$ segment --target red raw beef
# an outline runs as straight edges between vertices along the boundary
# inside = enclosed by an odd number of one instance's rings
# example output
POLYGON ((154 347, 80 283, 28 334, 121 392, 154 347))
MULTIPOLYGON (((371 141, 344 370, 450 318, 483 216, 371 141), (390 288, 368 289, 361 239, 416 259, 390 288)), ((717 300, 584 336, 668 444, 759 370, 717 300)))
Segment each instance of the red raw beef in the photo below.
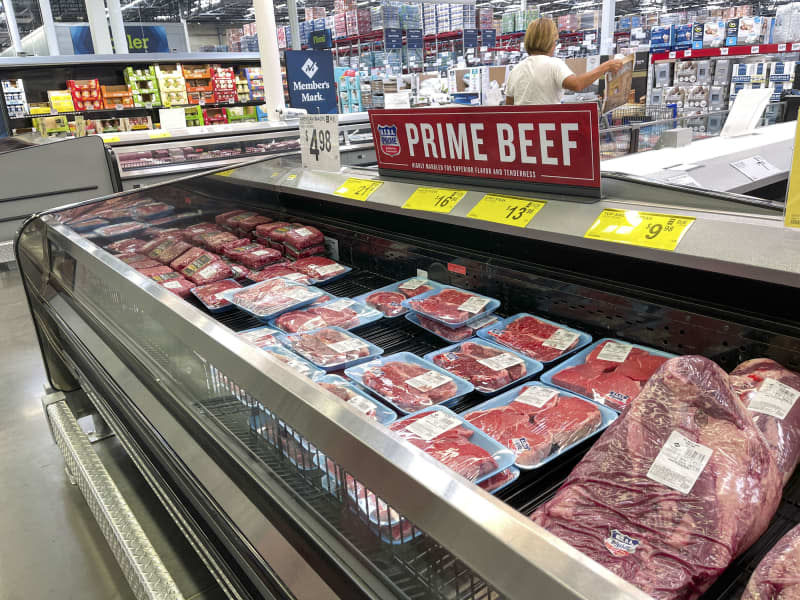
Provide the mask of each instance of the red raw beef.
POLYGON ((188 236, 186 235, 185 230, 174 227, 165 229, 154 227, 149 227, 145 233, 147 237, 151 238, 153 240, 157 240, 172 239, 186 241, 188 240, 188 236))
POLYGON ((368 344, 356 336, 335 329, 325 328, 308 333, 300 334, 288 339, 293 350, 313 363, 325 367, 338 365, 368 356, 370 352, 368 344), (352 346, 343 350, 335 345, 350 341, 354 342, 352 346))
POLYGON ((181 274, 170 270, 170 272, 166 272, 148 275, 150 278, 160 284, 171 280, 184 279, 181 274))
POLYGON ((266 224, 272 222, 273 220, 267 217, 260 215, 254 215, 238 221, 238 232, 241 237, 248 236, 258 225, 266 224))
POLYGON ((493 392, 524 376, 527 370, 523 360, 509 352, 502 351, 476 342, 464 342, 457 348, 446 353, 435 355, 434 363, 454 374, 470 381, 479 392, 493 392), (495 368, 490 361, 488 365, 480 361, 487 359, 497 359, 498 357, 507 358, 518 362, 507 367, 495 368))
POLYGON ((498 342, 516 350, 536 360, 547 362, 554 360, 567 352, 576 346, 580 340, 576 338, 572 344, 565 348, 552 347, 548 341, 560 328, 531 316, 524 316, 514 320, 501 330, 489 332, 498 342))
POLYGON ((619 367, 614 370, 614 374, 619 375, 623 375, 631 379, 644 383, 654 374, 667 359, 666 357, 655 355, 647 354, 643 356, 637 353, 630 353, 634 356, 629 356, 619 367))
POLYGON ((165 265, 158 265, 156 262, 157 266, 142 269, 138 269, 142 275, 152 278, 154 276, 170 274, 175 272, 171 268, 165 265))
POLYGON ((257 249, 247 252, 238 255, 237 260, 250 269, 255 270, 260 269, 267 265, 272 264, 283 259, 280 252, 271 248, 266 248, 262 247, 257 249))
POLYGON ((422 294, 433 289, 433 287, 424 283, 421 283, 420 280, 412 280, 399 285, 398 288, 399 292, 403 294, 407 298, 411 298, 422 294))
POLYGON ((139 271, 155 268, 153 267, 163 267, 158 261, 147 258, 149 259, 146 259, 134 262, 128 263, 130 266, 139 271))
POLYGON ((258 271, 253 271, 249 279, 255 282, 259 282, 278 277, 284 277, 305 285, 310 284, 310 278, 306 275, 297 272, 289 266, 289 263, 282 263, 268 266, 258 271))
POLYGON ((257 213, 250 211, 243 211, 236 214, 230 216, 225 219, 222 223, 222 225, 225 229, 236 233, 241 222, 248 218, 258 216, 257 213))
MULTIPOLYGON (((318 385, 323 388, 332 393, 344 401, 349 403, 352 400, 362 400, 365 398, 358 394, 348 387, 343 383, 340 384, 327 382, 319 382, 318 385)), ((363 411, 358 411, 360 412, 369 418, 376 420, 378 415, 374 406, 365 412, 363 411)))
POLYGON ((740 600, 800 600, 800 524, 782 537, 758 565, 753 574, 740 600))
POLYGON ((469 312, 460 309, 461 305, 472 298, 476 297, 476 295, 468 292, 450 288, 446 288, 437 293, 422 300, 414 300, 410 302, 411 308, 432 318, 449 323, 457 324, 462 323, 471 317, 479 313, 469 312))
POLYGON ((215 232, 222 232, 222 228, 218 225, 213 223, 199 223, 185 228, 183 231, 183 235, 187 241, 192 241, 195 237, 206 233, 215 232))
POLYGON ((174 211, 174 207, 162 202, 155 202, 138 206, 132 210, 132 214, 138 219, 142 219, 147 220, 147 219, 155 216, 159 216, 167 212, 174 211))
POLYGON ((115 253, 136 252, 140 252, 142 248, 147 242, 146 241, 133 238, 127 238, 115 242, 106 246, 106 250, 115 253))
POLYGON ((277 318, 275 324, 285 332, 292 333, 305 332, 328 326, 337 326, 345 329, 349 329, 358 325, 359 321, 358 313, 350 308, 332 309, 322 306, 312 306, 305 309, 284 313, 277 318))
POLYGON ((302 273, 318 281, 323 282, 335 277, 346 271, 346 267, 326 257, 314 256, 303 258, 291 263, 291 268, 298 272, 302 273))
POLYGON ((496 317, 490 316, 475 323, 476 327, 468 326, 450 327, 432 319, 430 319, 418 313, 416 316, 421 327, 430 331, 451 342, 458 342, 473 336, 476 330, 486 326, 497 321, 496 317))
POLYGON ((697 600, 723 571, 765 531, 780 501, 783 480, 767 443, 732 388, 727 375, 711 361, 698 355, 668 359, 621 415, 592 446, 551 500, 537 509, 531 519, 589 557, 657 600, 697 600))
POLYGON ((255 231, 255 235, 259 237, 264 238, 268 240, 270 239, 270 233, 275 229, 289 226, 289 223, 284 221, 275 221, 273 222, 256 226, 255 231))
POLYGON ((205 256, 208 260, 202 264, 207 264, 210 262, 219 258, 216 254, 210 252, 198 247, 193 247, 185 252, 175 260, 171 262, 169 266, 176 271, 181 271, 195 261, 205 256))
POLYGON ((392 317, 400 315, 408 310, 400 304, 406 299, 402 293, 382 291, 384 292, 376 292, 366 297, 365 302, 367 305, 376 309, 383 313, 387 317, 392 317))
POLYGON ((230 249, 247 246, 253 242, 250 239, 246 237, 242 238, 236 238, 222 245, 219 253, 225 256, 230 258, 227 252, 230 249))
POLYGON ((642 385, 638 382, 615 372, 604 372, 593 380, 589 382, 589 392, 588 396, 596 401, 607 405, 618 410, 622 409, 634 398, 640 393, 642 385))
POLYGON ((266 327, 262 327, 252 330, 240 332, 238 335, 247 341, 259 347, 274 345, 279 342, 275 336, 278 332, 276 330, 266 327))
POLYGON ((134 264, 139 262, 151 260, 147 255, 136 252, 127 252, 117 255, 116 254, 116 258, 129 265, 134 264))
POLYGON ((190 290, 194 288, 196 285, 183 278, 177 278, 164 281, 158 283, 163 287, 182 298, 188 298, 190 295, 190 290))
MULTIPOLYGON (((620 366, 623 363, 601 359, 596 358, 608 344, 619 344, 619 342, 607 341, 595 347, 587 357, 585 362, 592 363, 603 367, 605 371, 612 371, 620 366)), ((649 352, 633 346, 626 360, 637 358, 644 358, 650 356, 649 352)))
POLYGON ((454 397, 457 392, 457 384, 452 380, 426 392, 420 390, 406 383, 410 379, 426 373, 430 370, 423 366, 406 362, 396 361, 389 361, 382 365, 376 365, 365 370, 362 378, 363 384, 390 401, 406 412, 413 412, 454 397))
POLYGON ((285 223, 277 227, 270 229, 266 237, 272 242, 283 244, 286 238, 286 236, 291 230, 303 227, 303 225, 296 223, 285 223))
POLYGON ((234 303, 255 314, 262 317, 274 314, 283 310, 289 309, 301 303, 297 296, 302 296, 304 290, 313 297, 313 293, 302 285, 279 278, 273 278, 248 287, 235 295, 234 303))
POLYGON ((479 486, 488 492, 492 492, 514 480, 518 477, 518 473, 509 468, 502 471, 478 484, 479 486))
POLYGON ((204 303, 208 309, 215 309, 224 308, 232 303, 219 295, 227 290, 241 288, 241 285, 233 281, 227 279, 195 287, 193 292, 195 296, 204 303))
POLYGON ((104 237, 110 237, 133 233, 144 229, 148 226, 142 223, 134 221, 125 222, 109 225, 96 229, 95 232, 104 237))
POLYGON ((247 238, 238 238, 243 243, 239 244, 229 243, 224 248, 224 255, 232 259, 238 260, 240 256, 256 250, 265 249, 262 245, 251 241, 247 238))
POLYGON ((216 282, 225 279, 231 278, 233 274, 231 269, 228 264, 220 260, 216 260, 189 274, 189 272, 195 263, 184 269, 182 272, 189 280, 198 285, 206 284, 216 282))
POLYGON ((238 239, 235 235, 229 232, 220 232, 218 233, 212 233, 203 236, 202 242, 205 247, 211 251, 220 254, 223 252, 223 248, 232 242, 238 239))
MULTIPOLYGON (((731 385, 742 401, 750 409, 749 413, 758 429, 762 432, 774 455, 786 485, 800 459, 800 402, 796 402, 790 407, 790 399, 779 402, 766 393, 763 395, 758 392, 766 385, 765 392, 772 386, 781 388, 780 383, 800 393, 800 374, 787 369, 775 361, 763 357, 741 363, 730 375, 731 385), (767 379, 774 380, 765 383, 767 379)), ((792 394, 792 392, 784 389, 785 393, 792 394)))
POLYGON ((283 244, 283 250, 286 256, 291 259, 296 260, 301 258, 305 258, 318 255, 323 255, 326 253, 326 249, 324 245, 320 245, 314 246, 300 250, 294 248, 287 244, 283 244))
POLYGON ((179 256, 191 248, 191 245, 181 240, 169 238, 160 240, 158 244, 148 252, 148 256, 158 261, 163 264, 168 264, 174 260, 179 256))
POLYGON ((251 275, 250 269, 231 261, 226 258, 221 259, 228 263, 232 270, 234 279, 239 280, 249 279, 251 275))
POLYGON ((287 246, 291 246, 296 250, 301 250, 312 247, 322 245, 324 241, 324 236, 321 231, 311 226, 304 226, 290 230, 285 236, 283 241, 287 246))
POLYGON ((592 363, 584 363, 584 364, 573 366, 559 371, 552 376, 552 380, 554 384, 587 397, 592 397, 591 386, 591 382, 604 372, 603 367, 592 363))
POLYGON ((240 209, 233 210, 228 211, 215 216, 215 223, 221 226, 224 226, 227 219, 238 215, 248 211, 240 209))

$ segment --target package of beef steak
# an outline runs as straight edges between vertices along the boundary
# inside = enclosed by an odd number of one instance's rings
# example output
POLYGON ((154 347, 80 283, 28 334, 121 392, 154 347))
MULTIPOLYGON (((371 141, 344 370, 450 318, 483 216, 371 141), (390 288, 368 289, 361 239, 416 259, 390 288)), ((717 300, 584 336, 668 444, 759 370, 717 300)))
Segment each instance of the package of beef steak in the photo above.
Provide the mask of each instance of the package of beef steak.
POLYGON ((453 343, 462 341, 474 336, 482 330, 495 324, 501 320, 495 314, 486 315, 470 324, 458 327, 450 327, 444 324, 414 312, 408 312, 404 317, 409 321, 446 341, 453 343))
POLYGON ((266 326, 240 331, 237 335, 250 343, 259 347, 275 345, 280 345, 277 336, 280 332, 272 328, 266 326))
POLYGON ((440 368, 432 363, 409 352, 401 352, 346 369, 345 374, 351 379, 369 389, 404 415, 440 403, 451 403, 475 389, 471 383, 440 368))
POLYGON ((384 352, 381 348, 339 327, 326 327, 309 332, 286 335, 279 338, 281 342, 298 354, 302 356, 318 367, 328 371, 346 368, 379 356, 384 352))
POLYGON ((182 277, 177 279, 171 279, 159 282, 159 285, 182 298, 187 298, 191 295, 190 291, 196 285, 182 277))
POLYGON ((132 209, 132 216, 138 220, 149 221, 153 219, 157 219, 165 216, 175 211, 175 207, 162 202, 152 202, 154 203, 145 204, 137 206, 132 209))
POLYGON ((527 356, 546 364, 562 357, 585 346, 591 342, 591 336, 584 332, 526 313, 521 313, 505 319, 482 332, 481 337, 501 344, 518 351, 527 356))
POLYGON ((325 294, 320 289, 304 285, 282 278, 275 278, 253 284, 233 293, 229 299, 240 308, 263 320, 269 319, 283 312, 301 307, 309 304, 325 294))
POLYGON ((224 297, 223 292, 233 289, 239 289, 243 286, 232 279, 225 279, 215 282, 197 286, 190 291, 204 306, 208 311, 214 314, 232 309, 233 305, 224 297))
POLYGON ((104 248, 109 251, 116 254, 131 252, 140 252, 143 246, 147 245, 146 241, 134 238, 125 238, 123 239, 108 245, 104 248))
POLYGON ((485 394, 499 392, 516 383, 531 377, 543 369, 542 364, 503 347, 487 341, 475 338, 426 354, 425 358, 446 370, 471 382, 477 391, 485 394))
POLYGON ((578 394, 619 411, 625 408, 639 393, 647 381, 663 363, 674 355, 649 348, 606 337, 543 374, 540 379, 544 382, 578 394))
POLYGON ((245 218, 238 222, 238 233, 240 237, 250 236, 252 231, 259 225, 266 224, 273 221, 271 218, 260 215, 255 215, 245 218))
POLYGON ((451 327, 458 327, 470 324, 486 315, 494 312, 501 305, 499 300, 473 292, 450 286, 439 286, 441 287, 415 296, 405 301, 404 306, 422 315, 451 327))
POLYGON ((337 375, 327 375, 314 379, 317 385, 332 393, 358 412, 373 420, 384 425, 391 423, 397 419, 396 413, 359 389, 349 381, 337 375))
POLYGON ((758 358, 741 363, 730 374, 731 383, 734 390, 748 409, 755 424, 764 435, 775 457, 784 480, 784 484, 788 482, 800 459, 800 405, 797 401, 800 396, 800 374, 785 368, 775 361, 764 358, 758 358))
POLYGON ((320 256, 326 254, 326 249, 324 245, 319 245, 310 247, 300 250, 294 248, 287 244, 283 244, 283 253, 289 258, 293 260, 314 256, 320 256))
POLYGON ((290 246, 296 250, 300 250, 324 244, 324 236, 322 232, 314 227, 310 226, 303 226, 289 230, 285 235, 283 240, 275 240, 278 241, 283 241, 285 245, 290 246))
POLYGON ((531 518, 542 527, 651 596, 660 600, 697 600, 732 561, 757 540, 766 529, 779 504, 782 490, 782 476, 766 440, 751 419, 745 406, 732 389, 727 374, 710 360, 700 356, 685 356, 669 359, 659 368, 616 421, 596 441, 550 501, 538 507, 531 518))
POLYGON ((201 248, 197 247, 193 247, 185 252, 176 259, 170 263, 170 267, 177 271, 181 271, 195 260, 203 256, 207 256, 210 260, 215 260, 219 258, 217 255, 201 248))
POLYGON ((324 283, 332 281, 350 272, 352 268, 340 264, 326 257, 320 256, 314 256, 299 259, 291 263, 291 268, 298 272, 305 274, 312 280, 312 283, 324 283))
POLYGON ((569 393, 536 382, 515 387, 477 406, 463 415, 467 420, 515 453, 515 462, 518 467, 524 469, 538 468, 611 424, 618 416, 615 411, 569 393))
POLYGON ((762 560, 754 571, 740 600, 795 600, 800 597, 800 524, 781 538, 762 560))
POLYGON ((127 237, 134 233, 139 232, 147 228, 146 224, 136 221, 128 221, 126 222, 116 223, 99 227, 92 232, 99 236, 111 240, 127 237))
POLYGON ((401 303, 408 298, 431 290, 440 288, 440 284, 421 278, 412 278, 387 285, 357 297, 356 299, 382 312, 386 317, 391 318, 405 314, 409 310, 401 303))
POLYGON ((229 265, 221 260, 215 260, 190 274, 189 271, 194 263, 185 268, 182 272, 188 279, 197 285, 207 284, 219 281, 225 279, 231 278, 233 274, 229 265))
POLYGON ((103 226, 109 225, 111 221, 99 218, 90 218, 70 224, 70 227, 75 231, 81 233, 93 230, 103 226))
POLYGON ((268 265, 273 264, 279 261, 283 258, 279 251, 269 248, 261 248, 239 254, 236 258, 237 261, 252 270, 258 270, 268 265))
POLYGON ((381 318, 381 313, 353 299, 341 298, 324 303, 316 302, 305 308, 294 311, 286 312, 270 322, 271 325, 287 333, 307 332, 324 327, 333 326, 350 329, 372 322, 381 318))
POLYGON ((519 478, 521 471, 515 467, 510 467, 485 480, 478 484, 482 488, 491 494, 495 494, 508 486, 519 478))
POLYGON ((294 281, 301 284, 310 285, 312 279, 304 274, 298 272, 291 268, 291 263, 281 263, 271 265, 257 271, 253 270, 248 278, 254 282, 266 281, 273 278, 280 277, 294 281))

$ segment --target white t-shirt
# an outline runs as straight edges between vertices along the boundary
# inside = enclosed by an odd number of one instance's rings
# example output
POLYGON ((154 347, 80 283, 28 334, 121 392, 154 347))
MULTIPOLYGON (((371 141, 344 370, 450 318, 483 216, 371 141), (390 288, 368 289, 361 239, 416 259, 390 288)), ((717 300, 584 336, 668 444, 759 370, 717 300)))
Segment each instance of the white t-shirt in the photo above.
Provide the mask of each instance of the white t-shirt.
POLYGON ((512 97, 515 105, 528 105, 557 104, 561 102, 563 92, 562 83, 568 77, 574 74, 563 60, 552 56, 540 55, 531 55, 515 66, 509 76, 506 86, 506 95, 512 97))

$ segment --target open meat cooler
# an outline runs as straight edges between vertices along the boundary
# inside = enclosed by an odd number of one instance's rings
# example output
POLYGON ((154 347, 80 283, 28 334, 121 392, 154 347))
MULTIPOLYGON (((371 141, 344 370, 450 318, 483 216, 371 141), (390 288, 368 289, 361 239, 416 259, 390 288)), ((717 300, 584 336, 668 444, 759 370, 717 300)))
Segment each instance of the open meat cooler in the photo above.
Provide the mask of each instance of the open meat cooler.
MULTIPOLYGON (((230 597, 495 599, 644 599, 648 596, 531 521, 527 516, 552 495, 600 434, 595 433, 540 467, 523 471, 516 480, 493 495, 457 475, 381 425, 352 411, 338 398, 236 334, 264 324, 239 309, 212 316, 196 300, 180 298, 103 249, 108 241, 64 224, 71 215, 124 199, 148 199, 176 207, 168 227, 184 227, 235 209, 247 209, 276 220, 296 221, 322 230, 328 256, 353 269, 340 279, 317 286, 329 295, 348 299, 417 275, 499 299, 499 316, 528 312, 589 333, 595 341, 609 336, 670 353, 706 355, 728 371, 748 358, 769 357, 794 370, 800 369, 800 330, 795 316, 800 279, 794 232, 782 228, 782 216, 775 204, 750 198, 611 177, 604 179, 605 199, 591 203, 538 194, 547 204, 526 227, 510 227, 466 216, 483 195, 499 190, 464 184, 465 195, 450 213, 440 214, 402 208, 420 182, 382 177, 369 168, 346 168, 337 174, 303 170, 296 155, 256 161, 224 174, 193 177, 37 215, 23 226, 15 248, 55 400, 45 408, 55 435, 64 416, 98 413, 119 439, 230 597), (588 239, 583 235, 605 207, 686 215, 697 218, 674 253, 588 239), (383 182, 366 200, 352 200, 335 193, 350 177, 383 182)), ((800 520, 800 477, 796 474, 786 487, 777 513, 764 535, 729 566, 703 598, 737 598, 755 566, 777 539, 800 520)), ((402 317, 381 319, 351 330, 389 355, 405 351, 421 356, 451 344, 402 317)), ((449 407, 461 415, 486 399, 473 391, 449 407)), ((135 587, 146 589, 147 581, 128 575, 135 587)))

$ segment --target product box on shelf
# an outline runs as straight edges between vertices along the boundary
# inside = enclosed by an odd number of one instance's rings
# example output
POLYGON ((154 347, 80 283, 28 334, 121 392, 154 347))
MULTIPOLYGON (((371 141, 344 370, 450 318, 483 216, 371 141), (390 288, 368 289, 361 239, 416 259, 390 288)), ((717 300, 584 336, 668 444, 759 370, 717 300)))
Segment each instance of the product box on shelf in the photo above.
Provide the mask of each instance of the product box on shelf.
POLYGON ((139 116, 135 117, 127 117, 121 119, 121 128, 125 131, 130 131, 149 130, 153 129, 152 117, 148 116, 139 116))
POLYGON ((101 88, 104 108, 109 109, 116 109, 133 107, 133 98, 129 85, 103 85, 101 88))
POLYGON ((33 124, 35 129, 45 136, 57 135, 62 133, 66 134, 70 133, 68 121, 66 116, 46 116, 33 119, 33 124))
POLYGON ((225 109, 227 118, 227 122, 231 123, 236 122, 257 122, 258 119, 255 107, 252 106, 248 107, 231 107, 225 109))
POLYGON ((657 105, 664 105, 664 88, 659 87, 651 89, 650 104, 657 105))
POLYGON ((695 62, 697 66, 697 84, 711 85, 713 77, 713 62, 709 60, 698 60, 693 62, 695 62))
POLYGON ((679 110, 683 108, 685 99, 685 88, 680 86, 674 86, 669 88, 665 88, 664 95, 664 104, 675 104, 679 110))
POLYGON ((211 80, 211 69, 209 65, 184 65, 181 66, 185 80, 193 79, 191 80, 211 80))
POLYGON ((777 61, 769 63, 769 82, 795 82, 795 77, 796 67, 798 63, 794 61, 777 61))
POLYGON ((214 102, 214 93, 210 91, 206 92, 189 92, 187 93, 189 104, 200 104, 198 105, 213 104, 214 102))
POLYGON ((735 46, 738 44, 739 26, 739 18, 731 18, 726 21, 725 28, 725 46, 735 46))
POLYGON ((18 118, 26 116, 29 110, 24 89, 24 84, 22 79, 14 79, 12 80, 3 80, 1 83, 7 111, 10 118, 18 118))
POLYGON ((737 45, 753 45, 758 44, 761 40, 762 30, 763 24, 762 17, 742 17, 739 19, 738 30, 737 45))
POLYGON ((673 48, 675 41, 675 28, 672 24, 667 26, 656 26, 651 29, 651 52, 662 52, 667 51, 673 48))
POLYGON ((732 67, 732 61, 729 59, 717 59, 715 63, 713 78, 713 84, 717 86, 723 86, 727 87, 730 82, 732 67))
POLYGON ((155 66, 151 66, 145 67, 137 67, 135 68, 131 66, 126 67, 123 71, 123 75, 125 79, 126 83, 130 84, 131 81, 156 81, 156 73, 155 66))
POLYGON ((713 21, 708 21, 702 25, 703 31, 702 47, 707 48, 718 48, 725 45, 725 22, 712 20, 713 21))
POLYGON ((693 34, 693 24, 683 24, 675 26, 675 35, 674 50, 683 50, 692 48, 693 34))
POLYGON ((684 107, 692 109, 707 109, 710 101, 710 87, 706 85, 697 85, 687 89, 685 96, 685 100, 684 107))
POLYGON ((779 102, 781 99, 781 95, 784 91, 792 89, 792 84, 789 82, 782 82, 770 81, 767 86, 772 90, 771 94, 770 102, 779 102))
POLYGON ((74 112, 75 108, 72 95, 69 90, 48 90, 47 92, 50 106, 55 112, 74 112))
POLYGON ((193 106, 191 107, 185 107, 184 109, 186 117, 187 126, 200 126, 205 124, 203 117, 203 111, 202 107, 198 106, 193 106))
POLYGON ((149 90, 139 91, 133 90, 132 95, 134 106, 147 108, 152 107, 157 107, 161 106, 161 96, 156 90, 149 90))
POLYGON ((725 95, 726 87, 722 86, 711 86, 709 89, 709 108, 712 110, 722 110, 725 106, 725 95))
POLYGON ((208 108, 203 110, 204 119, 205 123, 210 125, 219 124, 224 124, 228 122, 226 110, 229 109, 219 108, 208 108))
POLYGON ((692 40, 691 49, 703 49, 704 31, 704 23, 694 23, 692 26, 692 40))
POLYGON ((693 84, 697 82, 698 72, 698 66, 696 61, 680 61, 676 63, 675 70, 674 85, 688 84, 693 84))
POLYGON ((784 43, 797 41, 800 37, 800 2, 791 2, 777 7, 773 31, 773 43, 784 43))
POLYGON ((654 86, 663 88, 671 86, 673 82, 672 77, 672 63, 664 62, 662 63, 656 63, 654 66, 654 86))
POLYGON ((49 102, 47 103, 42 102, 38 103, 33 103, 29 103, 29 114, 34 115, 39 115, 50 114, 53 110, 49 102))

